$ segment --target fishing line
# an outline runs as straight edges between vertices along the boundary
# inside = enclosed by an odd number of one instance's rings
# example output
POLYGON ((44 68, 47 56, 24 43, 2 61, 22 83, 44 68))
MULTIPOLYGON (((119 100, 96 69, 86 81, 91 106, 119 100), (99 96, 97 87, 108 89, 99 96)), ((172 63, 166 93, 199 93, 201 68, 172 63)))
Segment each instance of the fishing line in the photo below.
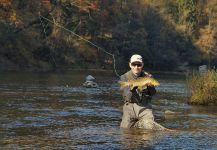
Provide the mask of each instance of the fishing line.
MULTIPOLYGON (((43 32, 45 37, 47 37, 47 34, 46 29, 48 25, 48 22, 45 26, 45 24, 42 19, 40 15, 39 16, 40 23, 43 28, 43 32)), ((56 67, 56 62, 52 54, 51 53, 50 51, 49 54, 50 52, 49 56, 53 61, 53 62, 56 67)))
POLYGON ((46 38, 47 32, 46 34, 46 30, 47 24, 46 26, 42 20, 41 16, 39 14, 39 17, 40 23, 43 28, 43 31, 46 38))
MULTIPOLYGON (((84 41, 95 47, 99 50, 100 50, 107 54, 111 56, 113 60, 113 68, 116 76, 119 77, 121 76, 117 73, 115 61, 115 55, 109 52, 103 48, 86 39, 72 31, 73 30, 68 29, 54 21, 51 20, 41 15, 39 11, 39 17, 42 22, 42 18, 47 21, 64 30, 70 33, 84 41)), ((43 25, 42 27, 44 27, 43 25)))

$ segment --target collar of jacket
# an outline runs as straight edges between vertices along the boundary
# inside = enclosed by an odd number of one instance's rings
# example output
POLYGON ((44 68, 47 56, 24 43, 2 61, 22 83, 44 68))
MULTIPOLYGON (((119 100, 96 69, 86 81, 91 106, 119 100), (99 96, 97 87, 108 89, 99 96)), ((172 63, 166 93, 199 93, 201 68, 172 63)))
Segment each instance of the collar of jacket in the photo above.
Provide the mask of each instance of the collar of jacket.
POLYGON ((131 69, 128 73, 128 77, 131 79, 135 79, 134 80, 140 77, 143 77, 144 75, 144 71, 141 71, 140 75, 138 76, 137 76, 134 74, 133 73, 131 69))

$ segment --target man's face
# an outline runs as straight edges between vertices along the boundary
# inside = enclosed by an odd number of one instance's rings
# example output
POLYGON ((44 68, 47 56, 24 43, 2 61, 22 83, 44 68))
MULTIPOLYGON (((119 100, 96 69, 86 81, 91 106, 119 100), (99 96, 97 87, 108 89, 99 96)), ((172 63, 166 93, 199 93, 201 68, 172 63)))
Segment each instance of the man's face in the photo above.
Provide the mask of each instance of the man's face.
POLYGON ((129 65, 133 73, 133 74, 138 75, 141 73, 143 67, 143 63, 139 62, 131 62, 133 63, 129 63, 129 65))

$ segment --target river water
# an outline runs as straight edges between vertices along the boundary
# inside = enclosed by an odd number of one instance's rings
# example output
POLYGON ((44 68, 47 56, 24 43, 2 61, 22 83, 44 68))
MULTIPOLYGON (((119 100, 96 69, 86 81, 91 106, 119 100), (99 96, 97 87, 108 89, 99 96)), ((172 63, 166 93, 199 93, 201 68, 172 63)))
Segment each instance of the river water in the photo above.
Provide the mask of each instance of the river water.
POLYGON ((176 130, 176 132, 157 132, 140 129, 120 129, 119 126, 121 119, 123 104, 116 77, 110 73, 102 72, 89 72, 81 71, 77 72, 37 73, 21 72, 1 73, 0 78, 0 149, 217 149, 217 107, 211 106, 206 107, 198 106, 191 106, 187 104, 187 90, 184 77, 172 75, 158 75, 154 76, 160 81, 161 86, 157 88, 158 94, 153 97, 153 106, 157 121, 165 127, 176 130), (81 86, 88 74, 91 74, 96 77, 99 88, 85 88, 81 86), (163 114, 167 110, 175 112, 175 114, 163 114))

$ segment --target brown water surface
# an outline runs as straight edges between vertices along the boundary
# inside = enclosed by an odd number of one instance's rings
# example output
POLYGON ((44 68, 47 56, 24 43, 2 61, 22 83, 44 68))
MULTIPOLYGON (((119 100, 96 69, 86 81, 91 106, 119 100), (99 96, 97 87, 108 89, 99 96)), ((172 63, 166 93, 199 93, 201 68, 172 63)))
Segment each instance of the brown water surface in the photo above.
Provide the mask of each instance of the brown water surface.
POLYGON ((0 80, 0 149, 134 149, 142 149, 146 148, 151 149, 217 149, 217 107, 189 106, 186 102, 186 87, 184 77, 168 76, 155 75, 162 85, 156 89, 160 92, 152 99, 156 117, 161 124, 169 128, 176 129, 177 132, 167 133, 169 132, 155 132, 138 129, 120 129, 119 124, 121 120, 123 102, 121 96, 117 83, 117 78, 112 74, 104 72, 87 72, 81 71, 79 72, 33 73, 26 72, 22 73, 17 72, 1 73, 0 80), (96 77, 99 88, 85 88, 81 86, 88 74, 91 74, 96 77), (178 113, 171 115, 164 115, 164 110, 170 110, 178 113))

